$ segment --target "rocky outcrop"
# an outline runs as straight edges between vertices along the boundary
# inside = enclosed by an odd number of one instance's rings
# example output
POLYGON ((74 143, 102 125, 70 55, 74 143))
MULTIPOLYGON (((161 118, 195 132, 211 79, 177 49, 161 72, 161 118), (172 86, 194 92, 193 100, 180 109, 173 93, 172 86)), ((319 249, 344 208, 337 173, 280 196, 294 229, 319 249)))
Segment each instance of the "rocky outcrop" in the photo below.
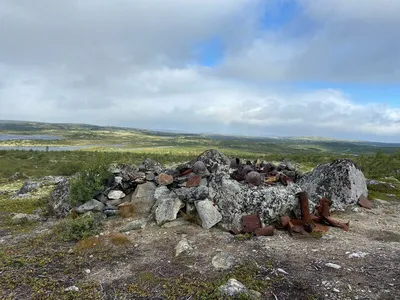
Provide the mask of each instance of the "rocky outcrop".
POLYGON ((54 189, 51 194, 48 206, 50 214, 51 213, 57 217, 65 217, 69 212, 72 208, 69 198, 70 192, 70 178, 65 178, 56 184, 54 189))
POLYGON ((319 165, 315 170, 303 176, 298 182, 302 189, 308 193, 309 200, 315 204, 324 196, 332 201, 332 208, 337 209, 342 209, 349 205, 356 204, 358 201, 361 195, 367 196, 368 192, 365 178, 361 170, 356 165, 354 162, 348 159, 339 159, 331 163, 319 165))

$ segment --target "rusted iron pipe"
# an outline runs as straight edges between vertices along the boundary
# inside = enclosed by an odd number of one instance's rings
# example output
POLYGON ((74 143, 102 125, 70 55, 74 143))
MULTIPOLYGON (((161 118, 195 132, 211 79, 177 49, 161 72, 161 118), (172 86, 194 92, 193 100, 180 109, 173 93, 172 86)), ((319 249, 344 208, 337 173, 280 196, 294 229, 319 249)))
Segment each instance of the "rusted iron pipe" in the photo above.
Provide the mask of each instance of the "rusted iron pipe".
POLYGON ((299 200, 302 218, 303 219, 305 223, 311 223, 311 216, 309 210, 309 203, 308 196, 306 192, 300 192, 299 195, 299 200))

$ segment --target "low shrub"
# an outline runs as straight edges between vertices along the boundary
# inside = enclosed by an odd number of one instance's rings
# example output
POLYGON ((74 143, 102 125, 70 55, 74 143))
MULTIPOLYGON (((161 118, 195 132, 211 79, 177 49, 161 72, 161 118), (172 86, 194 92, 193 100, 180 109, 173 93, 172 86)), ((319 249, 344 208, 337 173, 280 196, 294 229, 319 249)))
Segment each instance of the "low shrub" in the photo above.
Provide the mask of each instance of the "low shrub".
POLYGON ((54 229, 54 233, 61 239, 65 241, 78 241, 95 235, 99 233, 101 228, 101 222, 95 218, 93 214, 86 214, 73 219, 67 219, 60 223, 54 229))

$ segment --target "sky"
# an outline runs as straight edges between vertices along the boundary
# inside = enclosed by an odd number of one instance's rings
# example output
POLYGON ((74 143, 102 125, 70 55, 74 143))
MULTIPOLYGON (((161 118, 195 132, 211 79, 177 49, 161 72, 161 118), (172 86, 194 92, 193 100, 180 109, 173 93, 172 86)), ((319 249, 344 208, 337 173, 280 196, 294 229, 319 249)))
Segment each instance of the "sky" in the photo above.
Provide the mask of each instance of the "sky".
POLYGON ((0 119, 97 124, 184 132, 258 136, 318 136, 331 138, 391 142, 400 142, 400 12, 400 1, 393 0, 135 0, 0 0, 0 119))

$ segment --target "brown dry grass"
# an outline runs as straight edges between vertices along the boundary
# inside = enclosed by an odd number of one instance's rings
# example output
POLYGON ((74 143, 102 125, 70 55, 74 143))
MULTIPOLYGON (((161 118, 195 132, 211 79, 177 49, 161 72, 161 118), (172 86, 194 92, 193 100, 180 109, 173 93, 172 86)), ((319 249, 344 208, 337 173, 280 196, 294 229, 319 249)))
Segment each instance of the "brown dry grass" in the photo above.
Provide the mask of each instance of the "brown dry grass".
POLYGON ((127 218, 132 217, 134 216, 136 212, 136 208, 134 204, 124 204, 119 207, 119 215, 123 218, 127 218))
POLYGON ((118 233, 113 233, 109 235, 108 238, 111 244, 118 246, 123 246, 131 244, 131 242, 128 238, 128 237, 122 234, 118 233))

